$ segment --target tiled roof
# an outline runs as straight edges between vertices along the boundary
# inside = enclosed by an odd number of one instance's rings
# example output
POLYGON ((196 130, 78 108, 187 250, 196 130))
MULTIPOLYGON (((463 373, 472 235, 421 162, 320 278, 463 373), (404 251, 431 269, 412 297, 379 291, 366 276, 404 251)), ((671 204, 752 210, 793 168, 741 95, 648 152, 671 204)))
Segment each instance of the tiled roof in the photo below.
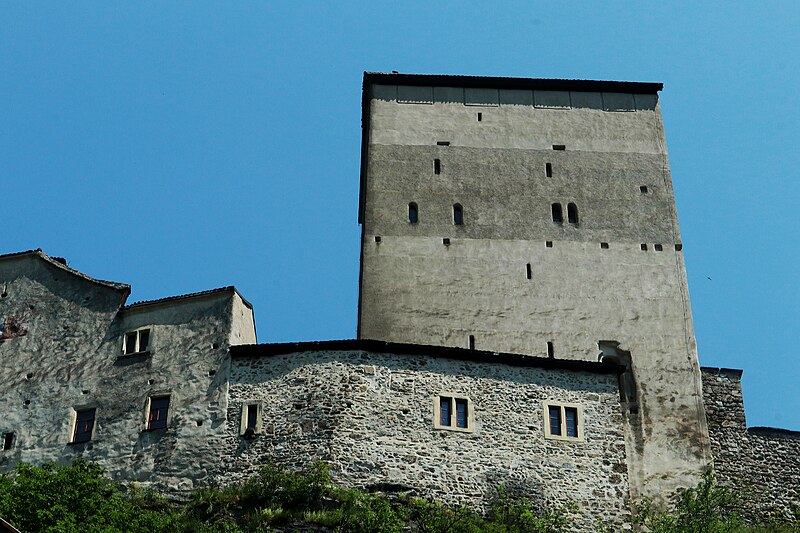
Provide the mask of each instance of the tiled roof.
POLYGON ((225 292, 235 292, 240 296, 245 304, 252 309, 252 305, 240 294, 234 286, 228 286, 202 291, 180 295, 171 296, 152 300, 137 301, 124 307, 124 309, 129 309, 164 303, 170 303, 187 299, 191 299, 213 294, 225 292))

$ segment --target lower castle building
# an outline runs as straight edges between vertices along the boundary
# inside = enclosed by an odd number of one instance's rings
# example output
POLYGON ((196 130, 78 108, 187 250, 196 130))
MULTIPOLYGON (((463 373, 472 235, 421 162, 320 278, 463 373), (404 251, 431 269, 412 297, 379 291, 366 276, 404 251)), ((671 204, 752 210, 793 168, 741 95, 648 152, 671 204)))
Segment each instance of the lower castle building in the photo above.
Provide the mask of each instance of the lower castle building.
POLYGON ((178 496, 196 488, 244 479, 269 460, 295 467, 322 459, 338 483, 360 489, 410 492, 446 503, 485 508, 501 483, 508 492, 551 507, 577 501, 580 528, 593 527, 599 517, 617 529, 630 528, 631 504, 644 496, 664 500, 681 487, 693 486, 710 466, 721 482, 752 493, 750 516, 788 515, 800 502, 800 432, 745 426, 739 371, 699 366, 658 96, 661 84, 365 73, 363 94, 360 220, 362 225, 358 331, 354 340, 257 345, 253 308, 234 287, 129 304, 130 286, 89 277, 39 250, 0 255, 0 404, 2 408, 0 470, 9 472, 18 462, 68 462, 80 457, 100 463, 117 480, 145 483, 178 496))

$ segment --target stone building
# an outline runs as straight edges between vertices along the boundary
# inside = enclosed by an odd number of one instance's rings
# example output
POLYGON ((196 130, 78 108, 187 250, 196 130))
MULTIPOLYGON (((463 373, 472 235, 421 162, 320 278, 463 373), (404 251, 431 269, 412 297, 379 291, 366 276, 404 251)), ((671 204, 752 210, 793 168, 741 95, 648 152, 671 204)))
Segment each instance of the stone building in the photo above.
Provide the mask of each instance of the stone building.
POLYGON ((297 467, 318 459, 329 463, 337 482, 357 488, 410 491, 444 501, 484 507, 499 483, 542 504, 580 503, 579 528, 588 528, 599 515, 619 529, 629 526, 630 502, 642 496, 667 497, 679 488, 693 485, 710 464, 724 483, 749 486, 758 497, 752 515, 785 514, 800 502, 800 433, 745 426, 739 371, 699 368, 659 101, 661 84, 365 73, 363 86, 362 153, 359 218, 362 228, 357 336, 356 340, 257 345, 252 307, 233 287, 127 305, 128 285, 96 280, 37 250, 0 256, 0 383, 4 389, 0 471, 20 462, 68 461, 80 457, 99 462, 117 479, 144 482, 176 494, 213 483, 229 483, 245 477, 269 460, 297 467))

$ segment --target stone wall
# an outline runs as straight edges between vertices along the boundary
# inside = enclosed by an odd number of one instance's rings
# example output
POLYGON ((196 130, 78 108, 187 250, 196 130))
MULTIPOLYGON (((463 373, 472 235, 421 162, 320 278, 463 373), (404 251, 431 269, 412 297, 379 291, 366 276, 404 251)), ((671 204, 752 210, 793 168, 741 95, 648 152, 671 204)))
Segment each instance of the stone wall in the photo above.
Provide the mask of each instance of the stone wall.
POLYGON ((800 509, 800 432, 758 427, 747 428, 741 386, 741 370, 713 368, 703 368, 703 385, 707 418, 717 479, 720 483, 734 488, 746 498, 747 505, 742 511, 750 519, 768 519, 772 517, 791 517, 793 509, 800 509))
POLYGON ((229 344, 238 339, 253 342, 252 311, 232 288, 124 306, 129 286, 95 280, 64 266, 38 251, 0 258, 0 316, 22 316, 27 334, 0 341, 1 435, 12 434, 10 449, 0 451, 0 471, 8 471, 18 463, 68 462, 80 458, 98 462, 116 479, 148 483, 176 494, 205 484, 226 423, 229 344), (167 428, 145 431, 148 396, 169 395, 171 414, 167 428), (89 442, 72 443, 75 412, 95 408, 94 432, 89 442), (124 333, 141 328, 150 329, 148 352, 122 356, 124 333))
POLYGON ((627 426, 629 474, 634 495, 660 496, 697 483, 711 457, 703 410, 701 384, 681 242, 660 107, 654 88, 634 84, 621 93, 586 92, 586 83, 554 92, 532 80, 461 79, 412 76, 421 85, 409 88, 407 75, 384 75, 373 86, 365 75, 362 158, 362 221, 359 338, 418 344, 468 347, 472 338, 477 349, 545 356, 550 341, 557 358, 598 361, 598 341, 615 341, 630 354, 640 410, 627 426), (578 221, 570 224, 566 207, 572 202, 578 207, 578 221), (553 203, 561 204, 563 220, 555 223, 551 211, 553 203), (453 205, 462 207, 463 225, 454 224, 453 205), (407 210, 412 202, 417 206, 417 222, 410 223, 407 210))
POLYGON ((319 459, 331 465, 334 481, 347 486, 365 489, 390 486, 434 498, 446 504, 464 504, 483 509, 494 496, 497 485, 503 483, 510 492, 553 507, 573 500, 579 503, 581 530, 593 526, 598 516, 621 528, 627 523, 629 494, 624 439, 616 375, 551 368, 517 367, 504 364, 415 355, 352 350, 315 350, 258 357, 232 357, 227 433, 219 479, 224 484, 245 478, 267 461, 298 467, 319 459), (578 404, 583 407, 584 439, 580 441, 546 440, 544 433, 544 400, 578 404), (469 432, 434 429, 434 399, 437 394, 449 394, 471 400, 473 425, 469 432), (242 405, 255 400, 263 406, 261 433, 252 438, 240 436, 242 405))

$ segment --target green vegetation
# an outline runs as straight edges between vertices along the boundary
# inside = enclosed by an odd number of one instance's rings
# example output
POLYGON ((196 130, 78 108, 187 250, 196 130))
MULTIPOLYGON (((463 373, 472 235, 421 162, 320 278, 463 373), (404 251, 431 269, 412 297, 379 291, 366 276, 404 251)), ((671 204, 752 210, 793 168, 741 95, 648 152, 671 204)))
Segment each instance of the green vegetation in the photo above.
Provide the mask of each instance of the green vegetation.
MULTIPOLYGON (((552 510, 541 510, 529 499, 511 499, 501 486, 487 517, 463 507, 448 507, 418 498, 400 497, 393 498, 335 487, 331 482, 327 466, 317 462, 301 472, 291 472, 273 465, 264 466, 253 478, 235 486, 197 491, 187 503, 177 505, 151 492, 129 487, 124 491, 95 464, 79 461, 69 466, 44 465, 40 467, 19 464, 14 473, 0 476, 0 515, 25 532, 68 533, 158 532, 183 533, 297 531, 388 533, 411 532, 432 533, 556 533, 573 530, 574 505, 552 510)), ((644 502, 637 510, 637 526, 653 533, 781 533, 800 532, 799 520, 759 525, 746 525, 737 514, 741 499, 732 490, 716 485, 709 474, 697 487, 681 492, 674 508, 668 512, 656 510, 651 502, 644 502)), ((600 524, 599 531, 612 531, 600 524)))

